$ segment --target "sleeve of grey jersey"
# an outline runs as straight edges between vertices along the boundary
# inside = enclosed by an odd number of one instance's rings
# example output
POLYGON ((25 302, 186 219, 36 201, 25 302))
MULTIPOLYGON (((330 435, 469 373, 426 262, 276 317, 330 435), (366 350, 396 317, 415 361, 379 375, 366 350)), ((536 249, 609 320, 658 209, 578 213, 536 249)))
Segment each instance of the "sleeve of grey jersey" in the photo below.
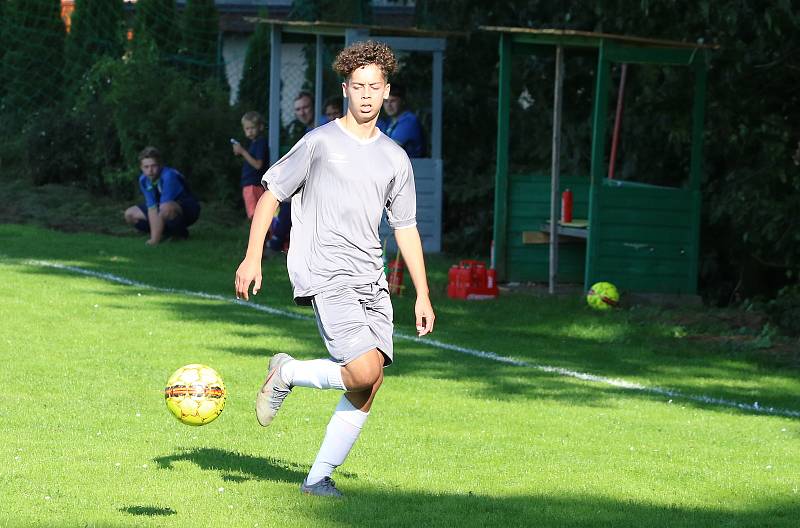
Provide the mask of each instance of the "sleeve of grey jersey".
POLYGON ((279 201, 284 201, 290 198, 302 188, 308 177, 311 165, 312 147, 303 137, 292 149, 267 170, 262 179, 262 185, 273 193, 279 201))
POLYGON ((387 222, 392 229, 399 229, 409 227, 416 225, 416 194, 413 170, 410 160, 406 157, 396 174, 389 191, 389 196, 386 204, 387 218, 387 222))

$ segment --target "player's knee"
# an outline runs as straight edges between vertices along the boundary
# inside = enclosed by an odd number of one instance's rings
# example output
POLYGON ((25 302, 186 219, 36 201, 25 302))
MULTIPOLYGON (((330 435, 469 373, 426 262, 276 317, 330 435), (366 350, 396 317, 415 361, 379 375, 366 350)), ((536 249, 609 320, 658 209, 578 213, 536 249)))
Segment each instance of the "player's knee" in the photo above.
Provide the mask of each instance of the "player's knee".
POLYGON ((350 373, 350 385, 347 389, 356 390, 365 390, 374 386, 382 380, 382 369, 374 365, 365 366, 350 373))
POLYGON ((141 212, 137 207, 129 207, 124 213, 124 218, 127 224, 133 225, 140 220, 141 212))
POLYGON ((164 220, 171 220, 177 217, 181 213, 180 206, 175 202, 168 202, 163 204, 159 208, 159 216, 164 220))

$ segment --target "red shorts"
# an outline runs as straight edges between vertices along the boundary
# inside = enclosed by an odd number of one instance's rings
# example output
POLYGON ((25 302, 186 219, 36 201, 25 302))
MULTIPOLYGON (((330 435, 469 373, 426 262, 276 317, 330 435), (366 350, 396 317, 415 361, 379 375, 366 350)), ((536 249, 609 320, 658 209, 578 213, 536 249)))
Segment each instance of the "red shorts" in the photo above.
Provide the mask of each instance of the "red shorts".
POLYGON ((244 202, 248 220, 253 218, 258 201, 265 191, 262 185, 248 185, 243 187, 242 188, 242 195, 244 202))

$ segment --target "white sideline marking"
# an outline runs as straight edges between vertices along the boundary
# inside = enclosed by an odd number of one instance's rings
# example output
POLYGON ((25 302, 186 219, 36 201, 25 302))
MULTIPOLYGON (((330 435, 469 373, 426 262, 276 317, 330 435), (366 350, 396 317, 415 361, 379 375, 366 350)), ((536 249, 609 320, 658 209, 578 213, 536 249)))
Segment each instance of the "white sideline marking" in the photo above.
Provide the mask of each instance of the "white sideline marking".
MULTIPOLYGON (((770 407, 761 407, 758 402, 746 403, 703 395, 684 394, 680 391, 661 387, 650 387, 634 382, 590 374, 559 367, 540 365, 486 351, 463 347, 428 338, 421 338, 416 336, 395 332, 394 337, 399 339, 416 342, 420 344, 516 366, 527 367, 541 371, 591 382, 609 385, 613 387, 676 398, 686 399, 706 404, 725 406, 758 413, 789 417, 800 417, 800 411, 770 407)), ((107 273, 46 261, 30 260, 26 263, 36 266, 54 268, 121 284, 159 292, 177 294, 236 304, 273 315, 295 319, 313 321, 312 317, 237 299, 233 297, 181 289, 159 287, 107 273)))

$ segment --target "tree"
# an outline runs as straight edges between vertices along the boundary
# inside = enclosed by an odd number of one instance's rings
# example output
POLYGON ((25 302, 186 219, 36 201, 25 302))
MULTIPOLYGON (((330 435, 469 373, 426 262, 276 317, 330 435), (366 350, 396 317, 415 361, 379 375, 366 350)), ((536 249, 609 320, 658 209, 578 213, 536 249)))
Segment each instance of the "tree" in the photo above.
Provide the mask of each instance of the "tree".
MULTIPOLYGON (((268 114, 269 86, 270 42, 270 30, 266 24, 257 24, 254 32, 249 39, 244 64, 242 77, 238 89, 238 103, 242 109, 253 109, 259 111, 265 118, 268 114)), ((265 10, 258 15, 263 18, 267 18, 268 14, 265 10)))
POLYGON ((174 57, 179 47, 179 31, 175 0, 140 0, 135 4, 136 16, 134 30, 134 42, 138 43, 147 42, 152 42, 163 58, 174 57))
POLYGON ((59 100, 59 92, 52 88, 61 84, 61 69, 63 65, 63 58, 65 27, 60 17, 60 0, 11 0, 5 3, 2 18, 3 59, 0 65, 0 83, 4 90, 0 110, 3 114, 18 113, 37 110, 43 107, 55 105, 59 100))
POLYGON ((213 0, 187 0, 185 8, 181 17, 181 39, 180 58, 183 67, 194 80, 217 79, 225 85, 224 65, 221 54, 221 39, 218 14, 213 0))
MULTIPOLYGON (((7 50, 6 41, 4 37, 6 31, 5 22, 6 20, 4 16, 5 12, 6 2, 0 2, 0 63, 2 65, 5 54, 7 50)), ((2 73, 0 73, 0 101, 5 93, 5 82, 3 82, 2 73)))
POLYGON ((123 54, 126 35, 126 28, 124 18, 124 5, 122 0, 109 0, 101 2, 90 0, 76 0, 72 20, 71 29, 66 41, 65 56, 65 77, 68 83, 76 86, 95 63, 103 57, 121 58, 123 54))

